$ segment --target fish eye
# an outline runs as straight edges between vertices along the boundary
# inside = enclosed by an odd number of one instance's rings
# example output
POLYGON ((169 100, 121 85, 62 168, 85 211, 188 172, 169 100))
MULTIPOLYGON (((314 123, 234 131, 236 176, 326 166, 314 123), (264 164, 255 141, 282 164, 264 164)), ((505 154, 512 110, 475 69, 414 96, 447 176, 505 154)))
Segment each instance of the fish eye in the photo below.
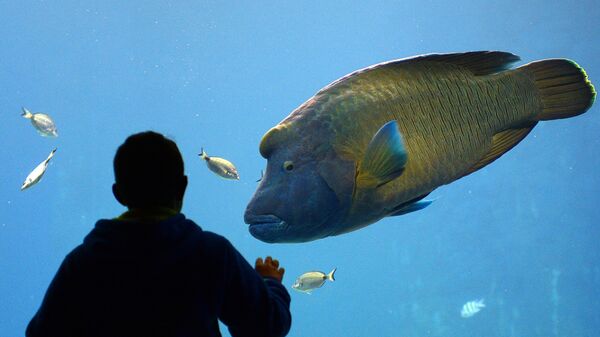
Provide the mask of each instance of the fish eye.
POLYGON ((283 168, 287 171, 292 171, 294 169, 294 165, 292 161, 285 161, 283 164, 283 168))

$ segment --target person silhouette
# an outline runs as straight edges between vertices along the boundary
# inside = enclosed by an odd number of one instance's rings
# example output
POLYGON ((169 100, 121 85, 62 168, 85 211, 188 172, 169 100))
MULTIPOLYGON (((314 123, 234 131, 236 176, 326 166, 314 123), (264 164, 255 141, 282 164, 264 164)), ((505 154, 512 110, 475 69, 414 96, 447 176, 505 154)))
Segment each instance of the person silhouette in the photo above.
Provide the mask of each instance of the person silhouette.
POLYGON ((274 258, 257 259, 253 269, 227 239, 214 233, 203 230, 180 212, 187 184, 182 157, 176 144, 159 133, 148 131, 130 136, 117 150, 114 160, 115 182, 112 189, 116 200, 129 209, 115 219, 101 219, 80 245, 66 256, 50 285, 39 309, 27 326, 26 336, 103 336, 221 336, 218 320, 225 324, 232 336, 286 336, 291 326, 290 295, 281 283, 285 271, 274 258))

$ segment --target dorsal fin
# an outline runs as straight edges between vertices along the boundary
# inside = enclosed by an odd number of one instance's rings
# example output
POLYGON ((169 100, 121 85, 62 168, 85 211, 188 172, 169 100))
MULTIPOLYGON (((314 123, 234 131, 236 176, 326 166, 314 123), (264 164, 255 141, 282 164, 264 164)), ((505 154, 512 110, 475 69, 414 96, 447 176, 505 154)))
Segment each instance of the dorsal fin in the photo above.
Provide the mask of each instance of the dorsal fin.
POLYGON ((480 169, 497 159, 515 146, 529 134, 529 133, 537 123, 537 121, 525 127, 516 129, 509 129, 496 134, 492 137, 492 145, 488 153, 485 155, 462 176, 463 177, 480 169))
POLYGON ((520 60, 518 56, 507 52, 493 51, 476 51, 474 52, 442 54, 429 54, 415 57, 412 61, 430 61, 448 63, 467 68, 472 71, 474 75, 487 75, 496 73, 510 69, 512 64, 520 60))
POLYGON ((364 76, 372 71, 389 69, 410 63, 427 61, 432 62, 448 63, 467 68, 476 76, 493 74, 510 69, 512 64, 520 60, 518 56, 507 52, 495 51, 473 51, 473 52, 439 54, 428 54, 400 59, 383 62, 357 70, 338 79, 329 84, 317 92, 318 95, 348 80, 364 76))

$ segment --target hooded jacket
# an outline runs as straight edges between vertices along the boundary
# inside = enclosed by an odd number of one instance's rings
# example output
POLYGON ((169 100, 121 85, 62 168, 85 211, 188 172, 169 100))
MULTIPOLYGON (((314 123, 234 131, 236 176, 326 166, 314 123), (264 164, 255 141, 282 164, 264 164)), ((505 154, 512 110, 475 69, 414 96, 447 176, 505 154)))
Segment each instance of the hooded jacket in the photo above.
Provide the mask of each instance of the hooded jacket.
POLYGON ((27 327, 26 337, 47 336, 145 336, 221 336, 217 320, 226 324, 232 336, 285 336, 290 329, 291 317, 289 310, 290 297, 287 291, 278 281, 260 276, 225 238, 202 229, 181 213, 162 221, 153 223, 115 220, 100 220, 80 245, 67 255, 51 283, 40 308, 27 327))

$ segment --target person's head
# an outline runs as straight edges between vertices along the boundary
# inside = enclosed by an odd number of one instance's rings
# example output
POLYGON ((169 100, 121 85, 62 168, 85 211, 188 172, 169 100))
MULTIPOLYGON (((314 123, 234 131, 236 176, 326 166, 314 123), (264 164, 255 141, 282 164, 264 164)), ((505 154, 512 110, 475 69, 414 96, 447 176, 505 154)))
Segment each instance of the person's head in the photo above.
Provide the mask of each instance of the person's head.
POLYGON ((146 131, 129 136, 123 144, 118 148, 113 163, 114 167, 115 181, 113 185, 113 193, 119 202, 130 209, 135 208, 143 208, 166 207, 173 208, 180 211, 184 194, 187 184, 187 178, 184 174, 184 166, 182 157, 176 144, 171 140, 156 132, 146 131))

